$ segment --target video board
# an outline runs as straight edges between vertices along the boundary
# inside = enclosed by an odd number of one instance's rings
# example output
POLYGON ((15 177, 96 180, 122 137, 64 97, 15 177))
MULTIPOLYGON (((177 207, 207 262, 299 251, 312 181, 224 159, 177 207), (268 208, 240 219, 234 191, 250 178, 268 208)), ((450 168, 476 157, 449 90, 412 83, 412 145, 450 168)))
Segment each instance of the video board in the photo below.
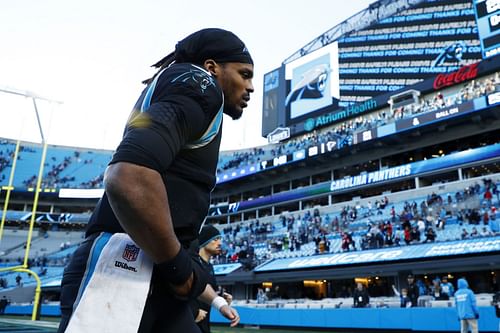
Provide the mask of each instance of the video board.
MULTIPOLYGON (((263 117, 262 136, 273 133, 279 138, 286 138, 282 130, 287 129, 289 136, 295 136, 318 128, 318 119, 328 117, 325 125, 344 120, 366 110, 378 107, 377 103, 370 102, 375 97, 385 93, 392 92, 417 83, 441 73, 453 72, 463 66, 475 63, 482 59, 481 43, 479 39, 473 0, 432 0, 404 10, 394 15, 376 22, 366 29, 351 32, 334 42, 289 63, 283 65, 276 71, 279 75, 278 85, 273 88, 275 117, 263 117), (278 133, 272 131, 279 127, 278 133)), ((265 92, 263 96, 271 96, 270 92, 265 92)), ((270 101, 264 97, 264 103, 270 101)))
POLYGON ((482 47, 484 59, 492 56, 497 55, 500 51, 500 0, 474 0, 474 5, 477 22, 478 32, 482 47))
POLYGON ((298 119, 302 119, 312 113, 327 108, 337 108, 340 97, 339 87, 338 48, 338 44, 334 42, 292 62, 285 65, 285 79, 287 83, 287 94, 285 99, 286 119, 288 124, 294 122, 298 119))

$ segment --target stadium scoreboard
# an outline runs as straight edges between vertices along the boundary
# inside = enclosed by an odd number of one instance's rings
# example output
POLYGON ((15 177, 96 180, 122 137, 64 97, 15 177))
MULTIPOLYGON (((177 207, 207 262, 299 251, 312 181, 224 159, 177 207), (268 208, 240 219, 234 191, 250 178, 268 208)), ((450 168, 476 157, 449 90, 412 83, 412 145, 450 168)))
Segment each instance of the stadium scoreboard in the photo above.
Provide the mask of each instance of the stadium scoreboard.
POLYGON ((500 6, 500 0, 429 0, 377 21, 365 29, 353 31, 326 45, 295 60, 285 63, 264 76, 262 135, 272 143, 355 117, 381 106, 382 101, 376 97, 393 92, 435 76, 456 71, 460 68, 480 61, 483 57, 492 56, 500 46, 497 24, 500 24, 500 17, 496 11, 500 6))
POLYGON ((500 0, 474 0, 474 6, 476 15, 478 32, 482 47, 483 53, 483 57, 486 58, 497 55, 500 51, 500 0))

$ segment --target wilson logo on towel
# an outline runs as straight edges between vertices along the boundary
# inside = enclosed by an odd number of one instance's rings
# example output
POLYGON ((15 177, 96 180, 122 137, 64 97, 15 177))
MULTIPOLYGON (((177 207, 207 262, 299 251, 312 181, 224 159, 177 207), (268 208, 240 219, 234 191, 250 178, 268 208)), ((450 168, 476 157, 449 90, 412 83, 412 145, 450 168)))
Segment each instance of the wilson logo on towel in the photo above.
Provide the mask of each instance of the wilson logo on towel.
POLYGON ((122 255, 122 258, 130 262, 132 261, 136 261, 137 259, 137 257, 141 249, 133 244, 127 244, 124 251, 122 255))

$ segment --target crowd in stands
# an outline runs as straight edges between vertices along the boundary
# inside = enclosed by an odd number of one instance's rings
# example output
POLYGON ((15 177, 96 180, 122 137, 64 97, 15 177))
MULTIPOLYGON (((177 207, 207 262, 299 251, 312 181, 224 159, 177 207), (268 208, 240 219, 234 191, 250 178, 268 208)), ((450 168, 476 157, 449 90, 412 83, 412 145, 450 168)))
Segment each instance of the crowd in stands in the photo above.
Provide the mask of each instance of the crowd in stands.
MULTIPOLYGON (((86 152, 64 148, 49 148, 44 166, 44 175, 41 184, 42 188, 59 188, 63 187, 76 188, 103 188, 103 181, 104 169, 111 157, 111 152, 104 152, 95 153, 91 151, 86 152), (93 154, 99 157, 97 162, 92 158, 93 154)), ((41 157, 41 147, 22 143, 19 149, 18 158, 14 180, 14 186, 17 187, 21 186, 26 188, 35 187, 37 182, 37 174, 32 172, 38 169, 39 158, 41 157)), ((7 178, 10 172, 7 168, 12 167, 12 159, 15 153, 14 142, 15 141, 4 140, 0 141, 0 182, 6 184, 7 178)))
POLYGON ((495 92, 500 82, 500 72, 493 76, 468 82, 458 91, 445 97, 442 92, 438 92, 433 96, 428 96, 413 104, 396 108, 391 111, 387 109, 358 117, 331 127, 309 133, 282 143, 255 148, 247 151, 235 151, 228 157, 223 151, 219 160, 218 173, 240 167, 245 165, 259 163, 264 155, 273 158, 285 154, 290 154, 298 150, 303 149, 323 143, 334 142, 334 149, 339 149, 353 144, 353 133, 374 128, 419 114, 434 111, 471 100, 495 92))
POLYGON ((500 202, 498 187, 497 183, 488 178, 484 178, 482 184, 476 183, 452 194, 444 194, 430 193, 421 200, 405 201, 401 203, 391 203, 386 196, 377 201, 373 206, 369 200, 365 206, 346 205, 338 212, 321 214, 318 208, 302 211, 296 215, 292 214, 282 215, 274 222, 261 223, 258 219, 243 223, 230 224, 222 226, 223 242, 223 252, 213 260, 215 264, 222 263, 241 262, 246 269, 252 269, 255 265, 272 258, 274 254, 300 252, 303 247, 314 245, 312 254, 319 254, 374 249, 397 246, 404 246, 450 240, 443 236, 448 222, 463 226, 470 226, 459 236, 453 234, 452 239, 467 239, 477 237, 485 237, 500 234, 500 226, 496 207, 500 202), (331 247, 335 240, 341 240, 334 243, 339 247, 331 247))
MULTIPOLYGON (((57 163, 57 159, 54 155, 50 159, 51 162, 50 169, 46 174, 42 180, 42 187, 55 188, 64 187, 71 183, 76 181, 76 176, 62 174, 73 163, 83 163, 83 165, 93 165, 93 159, 86 159, 82 162, 80 157, 81 153, 78 151, 74 151, 72 157, 71 155, 65 156, 61 162, 57 163)), ((87 181, 81 182, 78 187, 81 188, 102 188, 103 184, 103 174, 100 174, 87 181)), ((22 183, 27 187, 35 187, 38 175, 34 175, 22 183)), ((47 161, 44 166, 50 166, 47 161)))
MULTIPOLYGON (((11 156, 12 152, 11 151, 7 149, 5 152, 2 150, 0 150, 0 172, 1 172, 10 165, 11 161, 11 156)), ((6 178, 4 174, 2 174, 2 180, 6 180, 4 179, 6 178)))

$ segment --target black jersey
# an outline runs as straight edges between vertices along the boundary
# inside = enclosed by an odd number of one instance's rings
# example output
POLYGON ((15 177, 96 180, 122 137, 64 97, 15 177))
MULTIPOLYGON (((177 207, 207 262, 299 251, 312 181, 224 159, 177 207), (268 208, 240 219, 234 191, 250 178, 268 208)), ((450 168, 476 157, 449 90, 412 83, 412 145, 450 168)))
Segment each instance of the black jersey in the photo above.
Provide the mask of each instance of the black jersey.
MULTIPOLYGON (((191 64, 174 64, 157 75, 144 91, 136 104, 127 124, 123 138, 110 163, 129 162, 157 170, 162 176, 168 195, 171 215, 175 232, 180 242, 185 244, 197 238, 199 229, 208 211, 211 190, 215 185, 215 176, 220 144, 223 107, 223 94, 215 79, 206 70, 191 64)), ((102 231, 111 232, 124 232, 110 206, 106 193, 98 203, 90 219, 87 229, 87 235, 102 231)))
MULTIPOLYGON (((205 303, 196 299, 190 300, 190 307, 193 312, 193 316, 196 318, 197 313, 199 308, 207 312, 206 317, 201 321, 197 323, 203 333, 210 333, 210 317, 211 305, 205 303)), ((201 256, 197 256, 196 258, 200 263, 204 271, 208 274, 209 278, 208 282, 215 291, 218 289, 216 284, 216 280, 213 266, 210 262, 206 262, 201 256)))

